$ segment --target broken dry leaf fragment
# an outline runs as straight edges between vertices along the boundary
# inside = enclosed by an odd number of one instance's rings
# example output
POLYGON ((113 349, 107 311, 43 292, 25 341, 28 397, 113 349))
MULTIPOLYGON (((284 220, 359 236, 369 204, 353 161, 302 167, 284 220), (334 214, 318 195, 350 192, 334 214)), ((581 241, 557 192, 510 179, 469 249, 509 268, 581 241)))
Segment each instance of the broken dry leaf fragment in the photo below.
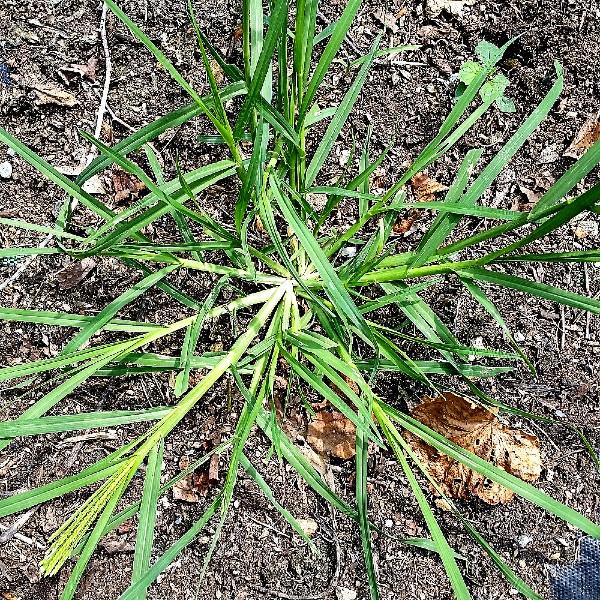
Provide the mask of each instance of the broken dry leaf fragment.
POLYGON ((564 156, 576 159, 578 159, 596 142, 600 139, 600 111, 599 113, 589 118, 584 124, 571 144, 563 154, 564 156))
MULTIPOLYGON (((502 424, 494 413, 460 396, 447 392, 435 398, 425 398, 412 412, 413 416, 425 425, 438 432, 448 439, 507 472, 528 482, 537 481, 541 471, 540 443, 537 437, 502 424)), ((510 502, 514 495, 512 491, 488 479, 430 446, 412 434, 405 432, 405 436, 418 457, 445 495, 465 500, 472 494, 491 505, 510 502)))
MULTIPOLYGON (((425 173, 418 173, 411 178, 410 182, 414 197, 417 202, 428 202, 435 201, 436 194, 448 190, 447 186, 442 184, 430 177, 425 173)), ((408 232, 420 215, 420 210, 412 209, 408 211, 407 216, 399 221, 394 226, 394 232, 397 234, 403 234, 408 232)))
POLYGON ((354 424, 341 413, 335 411, 321 410, 315 414, 313 419, 308 426, 307 441, 317 452, 345 460, 352 458, 355 454, 355 445, 356 429, 354 424))
MULTIPOLYGON (((196 503, 200 502, 202 498, 206 496, 211 485, 215 480, 211 481, 211 476, 215 477, 215 469, 211 459, 212 473, 210 467, 207 469, 197 469, 173 485, 173 500, 180 500, 191 503, 196 503)), ((179 462, 180 469, 184 470, 188 468, 190 464, 189 457, 183 456, 179 462)), ((218 481, 218 470, 216 476, 218 481)))
POLYGON ((419 202, 425 202, 434 201, 437 193, 445 191, 449 188, 435 180, 424 173, 418 173, 412 177, 410 181, 415 198, 419 202))
POLYGON ((72 262, 56 274, 56 278, 60 288, 66 290, 71 289, 75 287, 88 276, 88 275, 96 266, 96 261, 90 257, 86 257, 80 261, 72 262))
POLYGON ((117 204, 121 203, 130 199, 131 197, 136 198, 141 191, 145 190, 146 186, 134 176, 126 172, 119 169, 113 169, 111 176, 115 194, 114 199, 117 204))
POLYGON ((50 84, 36 84, 31 86, 36 95, 35 105, 47 105, 52 104, 67 107, 72 107, 76 105, 77 101, 74 95, 61 89, 54 85, 50 84))

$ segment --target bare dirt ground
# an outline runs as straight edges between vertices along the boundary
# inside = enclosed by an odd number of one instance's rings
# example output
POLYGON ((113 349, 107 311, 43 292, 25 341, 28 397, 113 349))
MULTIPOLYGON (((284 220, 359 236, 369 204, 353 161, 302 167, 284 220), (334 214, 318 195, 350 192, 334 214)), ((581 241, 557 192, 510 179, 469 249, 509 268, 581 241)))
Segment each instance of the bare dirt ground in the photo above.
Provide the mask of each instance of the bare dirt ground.
MULTIPOLYGON (((595 2, 586 0, 471 1, 461 14, 443 11, 432 17, 428 3, 394 0, 387 9, 395 17, 382 45, 421 44, 420 50, 378 63, 363 92, 340 154, 353 137, 361 141, 371 120, 375 152, 396 138, 396 150, 386 164, 388 185, 434 134, 452 104, 458 70, 482 38, 498 44, 520 34, 500 66, 512 83, 508 94, 518 106, 515 115, 491 114, 429 174, 448 184, 462 155, 471 147, 484 147, 487 158, 493 155, 550 87, 556 59, 565 67, 566 83, 562 99, 483 199, 486 204, 506 208, 523 206, 573 163, 562 154, 588 117, 599 110, 600 74, 597 52, 600 12, 595 2)), ((319 527, 315 540, 322 554, 316 558, 286 526, 251 481, 241 476, 233 509, 205 581, 198 587, 198 578, 212 529, 191 546, 150 590, 149 598, 251 600, 268 597, 344 598, 341 588, 355 592, 358 599, 368 598, 359 540, 352 523, 332 515, 291 470, 273 460, 263 463, 268 447, 257 434, 252 453, 281 502, 298 517, 314 519, 319 527)), ((98 34, 101 2, 61 0, 34 1, 0 0, 0 70, 7 65, 10 79, 0 83, 0 124, 56 166, 76 167, 90 150, 77 131, 93 131, 104 77, 105 56, 98 34), (34 87, 42 82, 74 94, 76 106, 38 105, 34 87), (86 78, 60 69, 97 60, 96 76, 86 78)), ((594 447, 600 447, 599 386, 600 330, 598 317, 495 289, 490 293, 538 369, 538 379, 521 369, 485 384, 485 389, 507 404, 584 426, 594 447)), ((461 507, 504 558, 543 596, 549 595, 548 576, 553 566, 573 562, 581 534, 518 498, 508 506, 491 507, 472 501, 461 507)), ((111 142, 188 101, 150 56, 111 15, 106 26, 113 68, 103 140, 111 142)), ((0 493, 4 496, 79 470, 140 430, 130 425, 89 439, 67 434, 17 441, 0 455, 0 493)), ((0 291, 0 305, 92 314, 137 280, 138 275, 104 259, 79 286, 66 292, 58 286, 57 274, 67 263, 66 258, 34 261, 16 282, 0 291)), ((55 600, 71 568, 53 579, 39 579, 38 566, 48 536, 87 495, 83 492, 40 507, 19 531, 34 543, 15 538, 0 546, 0 592, 11 592, 23 600, 55 600)), ((541 437, 544 466, 539 488, 598 521, 599 476, 576 434, 562 425, 545 426, 512 418, 511 423, 541 437)), ((375 541, 376 560, 384 599, 452 598, 438 557, 380 535, 375 541)), ((183 2, 129 0, 121 4, 198 88, 207 91, 183 2)), ((396 536, 426 535, 424 525, 403 476, 387 454, 374 454, 370 471, 371 513, 374 522, 396 536)), ((58 411, 141 408, 174 400, 168 376, 144 376, 135 380, 100 380, 84 386, 59 407, 58 411)), ((1 146, 0 162, 9 161, 14 169, 10 179, 0 179, 0 213, 52 225, 63 194, 1 146)), ((182 423, 165 448, 165 476, 176 474, 181 456, 199 457, 208 440, 232 432, 237 402, 228 410, 226 389, 220 389, 182 423)), ((456 282, 450 280, 432 289, 428 299, 464 343, 504 348, 501 332, 456 282)), ((135 529, 124 528, 92 559, 77 597, 86 600, 115 598, 128 586, 135 529)), ((0 365, 50 356, 66 341, 71 333, 47 327, 1 323, 0 328, 0 365)), ((451 542, 464 557, 463 568, 475 599, 511 598, 508 586, 450 516, 440 513, 451 542)), ((220 49, 239 59, 240 48, 234 33, 240 22, 240 3, 211 0, 195 4, 203 27, 220 49)), ((171 177, 176 153, 187 168, 211 161, 216 150, 196 143, 196 135, 210 130, 199 119, 177 131, 166 132, 157 143, 171 177)), ((201 514, 204 504, 186 504, 167 495, 160 504, 156 548, 157 557, 201 514)), ((522 274, 582 293, 599 294, 598 268, 540 266, 521 269, 522 274)), ((382 22, 375 17, 382 5, 366 1, 343 52, 346 60, 366 52, 382 22)), ((123 317, 161 321, 184 315, 158 292, 144 296, 123 317)), ((386 377, 377 390, 399 406, 412 406, 424 392, 401 378, 386 377)), ((592 221, 589 236, 580 240, 571 227, 543 242, 546 250, 567 250, 598 246, 598 232, 592 221)), ((325 84, 320 101, 324 107, 340 98, 353 76, 341 61, 325 84)), ((22 390, 0 392, 0 417, 15 418, 40 392, 25 396, 22 390)), ((217 193, 206 194, 202 202, 215 214, 228 212, 233 191, 226 182, 217 193)), ((333 465, 337 490, 352 499, 352 463, 333 465)), ((1 229, 2 246, 39 244, 41 235, 1 229)), ((201 341, 205 346, 233 339, 228 320, 219 320, 201 341)), ((182 273, 177 282, 199 297, 205 296, 213 281, 182 273)), ((341 13, 343 1, 322 2, 321 27, 341 13)), ((0 263, 0 283, 16 270, 15 264, 0 263)), ((408 248, 419 239, 419 226, 401 242, 408 248)), ((90 214, 79 212, 74 224, 89 225, 90 214)), ((160 352, 176 351, 178 340, 174 340, 160 352)), ((593 172, 584 183, 589 188, 599 177, 593 172)), ((465 219, 464 229, 477 227, 476 221, 465 219)), ((139 484, 127 498, 138 498, 139 484)), ((458 387, 450 378, 442 385, 458 387)))

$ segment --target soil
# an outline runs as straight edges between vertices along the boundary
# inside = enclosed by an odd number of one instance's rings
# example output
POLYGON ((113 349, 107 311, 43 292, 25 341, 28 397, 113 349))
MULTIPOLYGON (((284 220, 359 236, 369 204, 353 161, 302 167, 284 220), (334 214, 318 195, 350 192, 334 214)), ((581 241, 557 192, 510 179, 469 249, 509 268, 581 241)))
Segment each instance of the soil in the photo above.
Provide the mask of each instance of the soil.
MULTIPOLYGON (((493 111, 428 174, 447 185, 467 149, 482 146, 489 160, 548 90, 554 78, 554 59, 565 68, 565 90, 552 112, 482 199, 486 205, 508 208, 526 205, 528 190, 538 194, 574 162, 562 155, 588 117, 599 110, 600 82, 597 52, 600 11, 592 0, 469 1, 460 15, 444 11, 433 17, 422 2, 389 2, 388 13, 400 16, 384 35, 382 47, 418 43, 422 49, 379 61, 365 87, 338 149, 340 157, 354 137, 361 144, 370 121, 373 126, 373 154, 395 138, 395 150, 386 164, 385 185, 389 185, 434 134, 452 105, 458 70, 482 38, 500 44, 519 34, 500 66, 511 82, 508 93, 518 108, 513 115, 493 111)), ((212 528, 190 546, 149 591, 149 598, 250 600, 277 597, 367 598, 360 543, 354 523, 332 514, 291 469, 267 457, 268 446, 257 433, 248 451, 279 499, 297 517, 317 521, 317 557, 291 531, 250 480, 241 474, 234 505, 204 582, 198 583, 212 528)), ((105 56, 97 33, 102 3, 86 0, 47 0, 43 2, 0 0, 0 74, 6 65, 11 80, 0 84, 0 124, 56 166, 77 167, 90 150, 78 130, 93 131, 104 77, 105 56), (75 95, 74 107, 36 104, 35 83, 50 83, 75 95), (97 59, 96 81, 60 69, 97 59)), ((483 388, 508 405, 583 426, 593 446, 600 447, 600 390, 597 366, 600 359, 600 320, 580 312, 493 288, 489 292, 539 371, 536 379, 523 368, 483 384, 483 388)), ((537 592, 547 598, 552 568, 574 561, 581 533, 517 498, 510 505, 491 507, 474 500, 460 505, 482 534, 537 592)), ((136 129, 188 101, 146 51, 110 14, 106 28, 113 67, 108 105, 116 119, 107 114, 101 136, 111 144, 129 134, 124 123, 136 129)), ((77 433, 16 440, 0 457, 0 493, 4 496, 74 473, 144 429, 131 425, 81 438, 77 433)), ((34 260, 15 282, 0 291, 0 305, 93 314, 138 279, 138 274, 109 259, 102 260, 76 288, 63 290, 56 275, 69 263, 65 257, 34 260)), ((0 592, 25 600, 57 599, 72 566, 54 578, 40 579, 37 566, 49 535, 88 494, 85 490, 39 507, 19 530, 30 542, 15 537, 0 546, 0 592)), ((540 436, 544 467, 538 487, 597 521, 600 501, 598 473, 576 434, 567 427, 511 418, 511 425, 540 436)), ((383 599, 452 598, 443 569, 436 556, 379 534, 374 541, 383 599)), ((207 91, 183 2, 128 0, 121 5, 200 90, 207 91)), ((394 536, 426 536, 426 528, 403 475, 387 453, 374 453, 370 471, 370 510, 373 521, 394 536)), ((142 408, 174 401, 169 376, 146 375, 136 379, 111 378, 93 381, 77 390, 55 412, 142 408)), ((210 443, 232 432, 240 399, 229 408, 226 388, 219 388, 179 426, 166 444, 164 477, 177 473, 181 456, 199 457, 210 443)), ((14 168, 11 179, 0 179, 0 213, 50 226, 64 195, 0 146, 0 163, 8 160, 14 168)), ((425 295, 463 343, 505 348, 501 332, 455 279, 449 278, 425 295)), ((76 597, 86 600, 116 598, 129 584, 136 527, 124 528, 92 559, 76 597)), ((474 599, 502 599, 513 595, 501 577, 450 515, 437 511, 452 545, 466 559, 461 563, 474 599)), ((70 337, 69 330, 0 323, 0 364, 10 365, 54 354, 70 337)), ((198 118, 177 131, 168 131, 156 142, 169 177, 177 154, 184 168, 208 163, 220 150, 196 143, 197 134, 211 130, 198 118)), ((240 3, 210 0, 196 5, 201 25, 220 49, 239 59, 240 3)), ((154 556, 158 556, 200 516, 211 495, 196 504, 177 501, 168 493, 160 503, 154 556)), ((513 272, 593 296, 600 293, 598 269, 591 265, 585 270, 579 266, 510 267, 513 272)), ((347 60, 367 51, 381 25, 375 16, 382 6, 374 0, 365 2, 342 53, 347 60)), ((187 314, 159 292, 143 295, 122 317, 165 322, 187 314)), ((400 377, 386 377, 376 383, 377 391, 402 407, 413 406, 425 391, 400 377)), ((538 245, 548 251, 598 247, 598 230, 579 240, 571 226, 538 245)), ((6 390, 0 392, 1 418, 16 418, 40 392, 6 390)), ((339 63, 321 91, 322 107, 340 99, 353 74, 339 63)), ((201 200, 214 215, 230 213, 233 190, 228 182, 201 200)), ((333 464, 336 490, 351 501, 353 492, 353 461, 333 464)), ((204 297, 215 281, 184 272, 173 280, 195 296, 204 297)), ((203 348, 234 339, 229 321, 221 318, 202 337, 203 348)), ((1 245, 39 245, 41 234, 2 228, 1 245)), ((322 2, 321 27, 341 13, 343 1, 322 2)), ((418 224, 398 246, 414 246, 425 224, 418 224)), ((94 225, 94 217, 78 209, 74 226, 94 225)), ((155 225, 154 235, 165 240, 172 233, 166 220, 155 225)), ((0 262, 0 282, 15 272, 17 265, 0 262)), ((156 350, 175 354, 181 339, 171 339, 156 350)), ((461 234, 482 225, 474 219, 464 219, 461 234)), ((442 377, 440 386, 461 390, 459 381, 442 377)), ((126 500, 138 499, 141 485, 136 480, 126 500)), ((598 180, 597 171, 585 178, 586 189, 598 180)), ((339 170, 339 164, 330 163, 323 179, 339 170)), ((341 226, 347 217, 342 209, 336 219, 341 226)))

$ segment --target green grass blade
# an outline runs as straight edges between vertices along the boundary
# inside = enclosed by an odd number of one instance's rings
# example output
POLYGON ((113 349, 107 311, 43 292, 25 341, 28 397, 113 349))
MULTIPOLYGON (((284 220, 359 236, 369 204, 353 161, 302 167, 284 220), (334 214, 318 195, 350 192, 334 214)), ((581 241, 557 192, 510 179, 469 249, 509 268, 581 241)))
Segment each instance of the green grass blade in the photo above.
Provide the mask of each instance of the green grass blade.
POLYGON ((144 278, 131 288, 123 293, 109 304, 92 320, 85 325, 70 341, 63 350, 63 353, 67 354, 75 351, 114 318, 119 311, 150 289, 171 272, 177 269, 179 265, 169 265, 159 270, 144 278))
MULTIPOLYGON (((123 347, 116 349, 109 347, 101 357, 92 359, 81 369, 72 376, 49 392, 24 411, 17 420, 28 420, 42 416, 44 414, 91 376, 97 371, 114 359, 123 352, 123 347)), ((11 439, 4 439, 0 441, 0 451, 10 445, 11 439)), ((125 344, 124 348, 128 348, 125 344)))
POLYGON ((227 129, 219 120, 193 88, 177 70, 172 63, 164 54, 150 39, 116 4, 113 0, 105 0, 110 9, 129 29, 132 33, 154 56, 161 65, 171 76, 178 85, 189 94, 192 99, 197 105, 203 114, 205 114, 226 141, 230 137, 227 129))
POLYGON ((281 211, 325 283, 327 292, 336 309, 340 311, 348 321, 355 325, 368 341, 372 338, 372 334, 362 315, 351 298, 325 254, 316 240, 303 221, 296 212, 289 199, 281 194, 275 180, 271 178, 270 182, 272 191, 281 211))
POLYGON ((349 0, 345 7, 341 16, 335 23, 330 35, 329 40, 320 58, 312 76, 306 88, 299 111, 299 123, 302 124, 306 115, 311 107, 317 91, 322 82, 346 35, 361 5, 361 0, 349 0))
POLYGON ((288 3, 284 0, 275 0, 270 18, 269 27, 248 87, 248 93, 241 108, 236 121, 234 129, 234 139, 240 139, 245 127, 248 122, 262 92, 267 74, 270 70, 272 60, 280 35, 284 32, 287 19, 288 3))
POLYGON ((240 458, 240 463, 246 472, 257 485, 262 492, 269 501, 283 517, 294 530, 309 546, 314 551, 316 551, 316 547, 310 538, 306 534, 294 516, 284 507, 278 502, 269 486, 262 476, 243 453, 240 458))
POLYGON ((68 233, 56 228, 49 227, 27 222, 20 219, 6 218, 0 218, 0 224, 6 226, 48 234, 56 238, 69 239, 80 241, 84 239, 80 236, 68 233))
POLYGON ((141 577, 137 582, 133 584, 124 592, 120 595, 118 600, 137 600, 140 596, 157 578, 179 555, 188 546, 194 541, 221 505, 222 497, 219 495, 209 506, 200 518, 173 544, 168 549, 141 577))
POLYGON ((544 262, 573 263, 600 262, 600 250, 584 250, 582 251, 530 254, 510 255, 502 257, 496 262, 544 262))
POLYGON ((600 140, 597 140, 576 163, 572 165, 566 173, 561 176, 539 200, 535 206, 531 209, 529 216, 529 220, 535 220, 549 208, 562 200, 575 186, 578 183, 600 163, 600 140))
MULTIPOLYGON (((70 313, 24 309, 18 309, 7 307, 0 307, 0 320, 68 327, 78 328, 82 328, 95 319, 95 317, 70 313)), ((106 324, 105 329, 112 331, 121 331, 133 333, 143 333, 162 328, 164 326, 158 324, 116 319, 106 324)))
POLYGON ((50 416, 31 419, 20 419, 0 422, 0 438, 12 438, 80 430, 113 427, 120 425, 157 420, 168 414, 169 408, 163 407, 154 408, 131 411, 115 411, 80 413, 73 415, 50 416))
POLYGON ((536 282, 516 276, 504 273, 496 272, 483 268, 474 268, 458 271, 459 274, 475 280, 486 282, 516 290, 557 303, 598 314, 600 314, 600 301, 545 284, 536 282))
MULTIPOLYGON (((501 171, 546 117, 562 92, 564 81, 562 68, 557 62, 555 65, 557 77, 556 81, 540 103, 498 153, 488 164, 467 190, 460 198, 457 203, 463 206, 474 206, 501 171)), ((461 218, 459 215, 447 215, 442 225, 436 228, 435 240, 446 239, 457 225, 461 218)), ((428 251, 432 254, 430 246, 428 251)))
POLYGON ((361 91, 376 54, 380 39, 379 36, 374 43, 368 56, 368 60, 363 64, 355 80, 341 102, 306 170, 305 183, 306 188, 312 186, 319 172, 330 153, 361 91))
POLYGON ((201 330, 209 312, 213 307, 223 287, 228 282, 228 277, 224 275, 216 284, 207 297, 195 319, 187 328, 181 352, 180 365, 183 369, 178 375, 175 382, 175 395, 178 397, 184 394, 189 388, 189 377, 192 366, 192 360, 199 336, 201 330))
POLYGON ((236 204, 234 212, 234 219, 237 232, 241 233, 242 224, 246 216, 247 210, 253 195, 257 200, 262 188, 262 172, 264 160, 263 145, 263 137, 264 129, 260 122, 258 128, 256 128, 251 158, 236 204))
POLYGON ((510 344, 529 368, 533 375, 536 376, 536 371, 533 364, 517 343, 502 316, 493 302, 487 296, 482 289, 471 280, 464 277, 460 277, 461 281, 466 288, 477 302, 487 311, 501 328, 510 344))
POLYGON ((110 212, 104 208, 103 204, 86 192, 78 185, 73 182, 55 169, 46 161, 18 140, 12 136, 4 129, 0 126, 0 141, 14 150, 18 155, 47 179, 53 182, 75 199, 88 208, 107 218, 111 216, 110 212))
POLYGON ((72 600, 77 590, 78 585, 81 578, 93 553, 102 537, 103 532, 134 473, 131 473, 119 486, 113 493, 108 501, 89 536, 73 569, 60 597, 60 600, 72 600))
MULTIPOLYGON (((160 475, 163 461, 164 439, 152 449, 149 454, 139 514, 131 582, 134 584, 142 578, 143 574, 149 570, 154 537, 157 509, 157 503, 160 492, 160 475)), ((142 590, 136 600, 146 600, 146 590, 142 590)))
POLYGON ((14 494, 6 498, 0 499, 0 518, 24 511, 43 503, 108 478, 121 468, 121 463, 116 460, 112 462, 106 460, 101 463, 97 463, 76 475, 63 478, 32 490, 14 494))
POLYGON ((399 460, 429 530, 433 541, 436 545, 454 593, 457 600, 470 600, 471 596, 456 562, 454 552, 448 543, 436 519, 423 491, 406 459, 404 452, 400 447, 398 440, 401 436, 389 421, 382 425, 395 455, 399 460))
POLYGON ((377 581, 377 577, 374 564, 371 537, 371 530, 368 517, 367 469, 368 457, 368 437, 364 435, 363 431, 357 429, 356 438, 356 497, 361 543, 363 552, 364 561, 368 579, 370 595, 371 600, 378 600, 380 596, 377 581))

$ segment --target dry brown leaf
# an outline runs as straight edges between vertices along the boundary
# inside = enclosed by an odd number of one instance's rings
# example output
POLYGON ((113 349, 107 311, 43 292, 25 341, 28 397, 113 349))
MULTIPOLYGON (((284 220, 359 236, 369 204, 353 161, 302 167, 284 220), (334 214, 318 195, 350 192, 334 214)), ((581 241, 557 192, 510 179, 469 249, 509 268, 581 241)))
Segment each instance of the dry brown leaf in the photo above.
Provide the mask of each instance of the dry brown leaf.
POLYGON ((146 189, 146 185, 132 175, 119 169, 113 169, 111 176, 113 184, 113 188, 115 193, 114 200, 118 204, 128 200, 131 198, 137 198, 140 192, 146 189))
POLYGON ((255 216, 254 225, 255 231, 260 234, 262 234, 266 233, 266 230, 262 221, 258 215, 255 216))
MULTIPOLYGON (((198 469, 177 482, 173 487, 173 500, 180 500, 191 503, 198 503, 202 498, 206 496, 211 484, 210 473, 210 466, 208 470, 202 470, 198 469)), ((179 467, 183 470, 189 467, 190 462, 189 457, 183 456, 179 462, 179 467)), ((213 476, 215 475, 213 470, 213 476)))
POLYGON ((82 280, 86 278, 96 265, 96 261, 89 257, 86 257, 80 261, 72 262, 56 274, 56 278, 60 288, 66 290, 76 287, 82 280))
POLYGON ((594 116, 590 117, 582 127, 569 147, 563 154, 564 156, 576 159, 578 159, 596 142, 600 139, 600 112, 594 116))
POLYGON ((20 600, 20 598, 14 593, 10 591, 2 591, 1 593, 3 600, 20 600))
POLYGON ((356 429, 354 424, 341 413, 334 411, 320 410, 315 416, 308 426, 307 441, 317 452, 345 460, 351 458, 355 455, 355 439, 356 429))
MULTIPOLYGON (((426 173, 418 173, 412 177, 410 181, 415 200, 418 202, 430 202, 436 200, 436 194, 447 190, 448 187, 431 178, 426 173)), ((403 234, 409 232, 415 222, 419 218, 422 211, 413 209, 408 211, 408 215, 394 225, 394 232, 397 234, 403 234)))
POLYGON ((448 187, 438 182, 430 177, 425 173, 418 173, 411 178, 410 183, 417 202, 429 202, 435 200, 435 195, 440 192, 446 191, 448 187))
POLYGON ((54 85, 50 84, 36 84, 30 87, 32 87, 37 97, 35 103, 37 105, 44 105, 53 104, 66 107, 72 107, 76 105, 77 101, 74 95, 61 89, 54 85))
MULTIPOLYGON (((537 481, 541 471, 540 445, 537 437, 503 425, 492 412, 460 396, 447 392, 435 398, 425 398, 412 412, 413 416, 425 425, 433 429, 455 443, 508 472, 528 482, 537 481)), ((507 503, 515 496, 512 491, 488 479, 428 445, 412 434, 405 432, 405 436, 422 462, 447 496, 464 500, 472 494, 489 504, 507 503)))

